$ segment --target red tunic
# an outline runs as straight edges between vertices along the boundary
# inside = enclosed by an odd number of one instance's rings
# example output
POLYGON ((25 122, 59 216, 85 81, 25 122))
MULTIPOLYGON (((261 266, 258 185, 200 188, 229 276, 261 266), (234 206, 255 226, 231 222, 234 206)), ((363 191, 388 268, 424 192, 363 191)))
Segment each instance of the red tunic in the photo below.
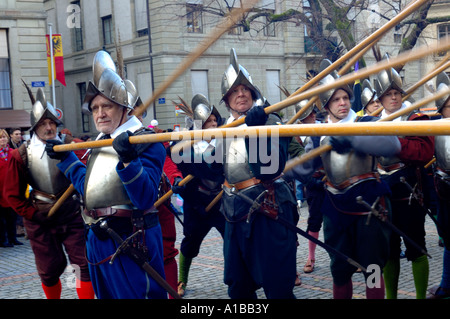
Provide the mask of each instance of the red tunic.
POLYGON ((30 201, 24 196, 28 185, 27 170, 19 152, 20 148, 25 148, 25 143, 18 149, 14 149, 11 153, 11 157, 8 163, 8 167, 5 178, 7 182, 4 184, 3 193, 4 198, 8 203, 16 212, 16 213, 25 218, 30 220, 35 212, 37 211, 30 201))
POLYGON ((0 159, 0 207, 7 207, 11 206, 9 204, 4 197, 3 194, 2 189, 3 191, 4 184, 6 184, 8 180, 7 179, 6 174, 8 170, 8 165, 11 159, 11 154, 13 150, 14 149, 10 148, 8 153, 7 160, 0 159))
MULTIPOLYGON (((434 136, 406 136, 408 137, 399 138, 401 145, 401 151, 398 157, 405 163, 409 163, 423 166, 429 162, 433 158, 434 154, 434 136)), ((427 120, 430 118, 426 115, 422 114, 415 114, 411 116, 410 120, 427 120)))

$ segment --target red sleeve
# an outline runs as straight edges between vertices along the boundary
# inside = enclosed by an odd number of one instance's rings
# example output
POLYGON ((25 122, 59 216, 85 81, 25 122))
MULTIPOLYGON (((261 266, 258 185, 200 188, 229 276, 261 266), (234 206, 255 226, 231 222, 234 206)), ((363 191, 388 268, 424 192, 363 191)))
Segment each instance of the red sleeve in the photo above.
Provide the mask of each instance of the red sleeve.
MULTIPOLYGON (((12 150, 11 148, 8 155, 7 161, 0 159, 0 190, 4 189, 3 188, 3 185, 6 183, 7 179, 6 180, 6 175, 8 168, 8 164, 11 158, 11 154, 12 150)), ((1 191, 0 193, 0 207, 8 207, 9 205, 7 201, 5 200, 3 195, 1 191)))
POLYGON ((177 166, 172 160, 170 156, 166 155, 166 159, 163 168, 163 170, 167 177, 168 177, 171 184, 172 186, 175 178, 176 177, 178 177, 183 178, 182 174, 179 170, 177 166))
MULTIPOLYGON (((399 138, 401 145, 401 151, 398 156, 403 162, 408 163, 413 163, 423 165, 427 164, 434 156, 434 136, 408 136, 403 138, 399 138)), ((417 114, 412 116, 410 120, 428 120, 429 116, 417 114)))
POLYGON ((10 206, 16 211, 16 213, 30 220, 36 210, 32 205, 30 201, 25 198, 25 193, 28 185, 26 173, 26 168, 19 153, 19 148, 12 151, 12 156, 9 162, 8 167, 8 171, 6 175, 6 180, 8 181, 4 186, 3 190, 3 194, 5 198, 8 202, 10 206))

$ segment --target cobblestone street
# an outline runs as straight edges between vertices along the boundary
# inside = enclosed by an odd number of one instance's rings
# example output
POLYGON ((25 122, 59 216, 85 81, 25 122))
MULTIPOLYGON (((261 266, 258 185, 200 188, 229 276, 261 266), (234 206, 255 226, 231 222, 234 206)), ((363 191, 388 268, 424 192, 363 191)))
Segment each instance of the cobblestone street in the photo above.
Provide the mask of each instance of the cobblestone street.
MULTIPOLYGON (((45 299, 34 262, 34 257, 27 239, 19 238, 25 245, 11 248, 0 248, 0 299, 45 299)), ((194 259, 191 267, 185 299, 228 299, 227 287, 223 282, 223 264, 222 239, 217 231, 213 229, 204 240, 198 257, 194 259)), ((302 284, 293 290, 298 299, 332 299, 332 281, 329 269, 329 258, 327 252, 319 246, 316 250, 316 262, 314 272, 307 274, 303 273, 303 266, 306 261, 308 244, 306 239, 299 237, 300 244, 297 251, 297 269, 301 276, 302 284)), ((429 261, 430 266, 429 287, 440 282, 442 270, 442 258, 443 248, 438 246, 438 238, 436 228, 431 220, 427 217, 426 223, 427 243, 427 249, 432 257, 429 261)), ((411 263, 405 259, 401 259, 401 270, 398 295, 398 299, 415 299, 415 292, 411 269, 411 263)), ((71 272, 71 267, 68 267, 62 278, 62 299, 77 299, 74 280, 74 276, 71 272)), ((354 299, 365 299, 365 290, 363 274, 357 273, 353 276, 354 284, 354 299)), ((302 208, 298 226, 302 229, 306 229, 306 222, 308 215, 307 208, 302 208)), ((182 226, 177 220, 177 249, 182 239, 182 226)), ((265 299, 264 293, 261 288, 258 292, 258 298, 265 299)), ((323 241, 323 235, 321 230, 319 239, 323 241)))

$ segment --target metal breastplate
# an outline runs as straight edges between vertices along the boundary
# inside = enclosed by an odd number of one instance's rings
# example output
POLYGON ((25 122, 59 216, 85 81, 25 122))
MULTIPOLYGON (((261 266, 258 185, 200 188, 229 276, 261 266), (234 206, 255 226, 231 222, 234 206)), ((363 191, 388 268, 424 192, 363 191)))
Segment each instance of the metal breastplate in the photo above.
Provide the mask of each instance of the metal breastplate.
POLYGON ((118 156, 112 146, 110 147, 104 147, 97 149, 93 149, 88 162, 86 173, 84 195, 84 201, 87 210, 120 205, 129 205, 131 202, 125 188, 116 171, 116 167, 119 161, 118 156))
POLYGON ((61 161, 52 159, 45 153, 43 154, 32 150, 28 144, 27 148, 28 168, 30 179, 30 184, 33 189, 52 195, 57 195, 69 188, 70 182, 56 165, 61 161))
POLYGON ((435 136, 435 153, 437 166, 443 170, 448 171, 450 171, 450 136, 443 136, 437 135, 439 136, 435 136))
MULTIPOLYGON (((343 183, 352 177, 361 175, 376 171, 375 162, 373 156, 353 151, 345 154, 340 154, 332 150, 321 155, 323 164, 329 181, 334 185, 337 186, 343 183)), ((325 137, 321 142, 321 145, 328 144, 329 137, 325 137)))
POLYGON ((226 180, 231 184, 234 184, 254 177, 253 173, 252 173, 248 164, 248 157, 244 138, 237 138, 232 141, 227 143, 228 147, 226 151, 226 159, 224 165, 224 171, 226 180))

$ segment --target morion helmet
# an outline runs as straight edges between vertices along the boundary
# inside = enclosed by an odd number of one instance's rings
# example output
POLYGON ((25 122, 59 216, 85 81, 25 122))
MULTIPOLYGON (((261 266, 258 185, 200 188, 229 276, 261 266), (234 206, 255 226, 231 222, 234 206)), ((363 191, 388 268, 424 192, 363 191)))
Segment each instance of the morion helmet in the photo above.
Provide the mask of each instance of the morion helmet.
MULTIPOLYGON (((315 103, 314 103, 308 107, 308 109, 297 119, 300 121, 304 120, 307 117, 314 111, 318 114, 319 110, 315 103)), ((309 101, 308 98, 307 100, 303 100, 296 104, 295 105, 295 110, 297 114, 309 101)))
POLYGON ((82 111, 87 114, 91 114, 91 109, 90 105, 93 99, 99 94, 111 101, 131 110, 134 108, 128 103, 128 93, 124 82, 118 74, 117 74, 114 62, 108 53, 104 50, 100 50, 96 54, 93 61, 93 81, 90 81, 82 107, 82 111))
MULTIPOLYGON (((345 84, 341 86, 319 94, 319 98, 323 109, 324 108, 325 108, 327 104, 330 100, 331 98, 337 90, 342 89, 348 93, 350 99, 353 95, 352 89, 346 84, 345 84)), ((324 85, 329 84, 335 81, 340 77, 336 71, 335 70, 328 74, 323 78, 321 79, 319 83, 320 85, 324 85)), ((326 69, 330 64, 331 66, 331 61, 327 59, 324 59, 320 64, 319 68, 321 72, 326 69)))
MULTIPOLYGON (((389 68, 391 69, 383 70, 377 74, 377 78, 375 80, 375 86, 376 92, 379 98, 380 98, 388 91, 392 89, 398 90, 400 92, 404 95, 407 93, 402 89, 402 81, 400 76, 394 68, 389 68)), ((389 56, 386 52, 384 59, 389 60, 389 56)))
MULTIPOLYGON (((436 93, 439 93, 440 91, 447 90, 450 88, 450 79, 448 75, 444 72, 442 72, 437 76, 436 81, 436 93)), ((437 100, 436 99, 437 112, 441 112, 442 108, 443 108, 447 100, 450 98, 450 94, 447 94, 447 95, 437 100)))
POLYGON ((210 116, 211 114, 215 115, 218 123, 221 123, 221 117, 217 109, 213 106, 211 106, 207 98, 203 94, 197 93, 193 98, 191 103, 194 116, 193 115, 194 125, 194 129, 202 129, 204 124, 210 116), (201 126, 199 127, 195 124, 199 122, 197 121, 201 121, 201 126))
POLYGON ((233 47, 230 51, 230 64, 224 73, 222 79, 221 87, 222 97, 219 103, 225 102, 229 94, 235 87, 241 84, 247 86, 251 90, 252 94, 253 100, 263 99, 258 88, 254 85, 251 77, 247 70, 237 62, 237 58, 235 49, 233 47))
POLYGON ((361 101, 363 109, 366 108, 369 103, 378 99, 378 97, 375 90, 368 79, 365 79, 362 84, 361 99, 361 101))
POLYGON ((45 95, 42 89, 40 87, 37 92, 35 102, 32 107, 30 115, 30 120, 31 126, 30 130, 32 131, 40 121, 46 119, 50 119, 54 121, 58 126, 62 126, 62 122, 57 118, 57 114, 56 110, 50 103, 46 101, 45 95))

